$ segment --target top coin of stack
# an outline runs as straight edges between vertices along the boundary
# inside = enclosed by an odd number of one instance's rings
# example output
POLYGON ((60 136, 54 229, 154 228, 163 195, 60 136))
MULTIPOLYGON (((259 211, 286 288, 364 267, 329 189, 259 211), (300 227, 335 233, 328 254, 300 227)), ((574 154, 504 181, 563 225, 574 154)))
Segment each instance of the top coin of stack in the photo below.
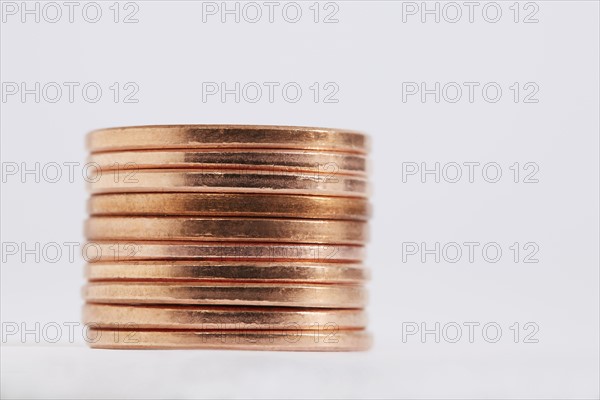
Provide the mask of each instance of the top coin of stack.
POLYGON ((364 284, 370 273, 362 264, 369 214, 367 171, 368 138, 360 133, 333 129, 267 126, 177 125, 115 128, 92 131, 88 136, 89 162, 101 171, 89 186, 92 195, 87 206, 91 215, 86 224, 86 235, 96 252, 86 268, 89 281, 84 290, 84 319, 97 335, 90 346, 100 348, 208 348, 329 351, 368 349, 371 340, 366 330, 364 284))

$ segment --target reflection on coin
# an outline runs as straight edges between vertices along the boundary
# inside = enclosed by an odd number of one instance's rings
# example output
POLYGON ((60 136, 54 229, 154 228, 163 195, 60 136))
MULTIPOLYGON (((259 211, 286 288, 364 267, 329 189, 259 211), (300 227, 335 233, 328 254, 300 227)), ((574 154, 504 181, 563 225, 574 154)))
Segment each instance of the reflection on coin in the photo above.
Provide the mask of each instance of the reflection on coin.
POLYGON ((319 219, 333 219, 366 220, 370 215, 370 205, 366 199, 360 198, 290 195, 255 194, 237 193, 120 193, 92 195, 88 204, 89 214, 94 215, 181 215, 251 217, 256 216, 319 219))
POLYGON ((237 170, 241 171, 248 170, 293 171, 307 172, 311 175, 326 177, 332 177, 339 174, 365 175, 367 171, 367 163, 365 155, 336 153, 283 150, 272 149, 268 150, 255 149, 255 150, 148 150, 107 152, 92 154, 88 159, 88 163, 98 166, 103 170, 118 169, 177 168, 196 168, 237 170))
POLYGON ((85 244, 82 249, 82 255, 85 261, 90 262, 107 261, 146 260, 184 259, 228 260, 293 261, 326 262, 360 262, 364 257, 364 246, 336 245, 296 244, 261 243, 222 243, 171 241, 129 241, 125 242, 113 241, 92 241, 85 244))
POLYGON ((322 128, 278 126, 224 125, 157 125, 151 126, 126 127, 103 129, 90 132, 87 137, 87 148, 92 152, 119 150, 154 149, 165 149, 228 148, 245 148, 323 150, 328 150, 358 153, 366 153, 369 149, 369 141, 366 135, 356 132, 344 130, 322 128))
POLYGON ((86 276, 91 281, 126 280, 189 281, 199 280, 210 281, 253 281, 303 283, 333 283, 344 284, 365 282, 369 277, 369 271, 361 264, 293 262, 286 262, 274 263, 255 261, 240 262, 200 261, 134 261, 114 263, 98 262, 86 265, 86 276))
POLYGON ((322 330, 262 331, 251 330, 237 331, 218 330, 214 331, 175 330, 167 331, 137 330, 113 330, 92 328, 86 331, 86 340, 92 348, 119 349, 223 349, 246 350, 291 351, 364 351, 370 348, 372 341, 371 336, 363 330, 339 330, 328 328, 322 330))
POLYGON ((367 223, 358 221, 310 220, 294 219, 243 218, 160 217, 92 217, 87 221, 85 229, 87 238, 91 240, 166 240, 223 241, 247 241, 338 244, 363 244, 368 240, 367 223))
POLYGON ((305 329, 324 329, 328 328, 347 329, 365 328, 366 316, 364 310, 354 309, 322 309, 278 307, 240 307, 218 306, 172 306, 165 305, 149 306, 108 305, 102 304, 85 304, 83 318, 85 324, 96 328, 131 329, 194 329, 198 330, 217 329, 237 330, 244 329, 263 329, 282 330, 305 329))
POLYGON ((93 177, 89 178, 89 189, 93 194, 108 193, 143 192, 198 192, 253 193, 316 195, 355 197, 366 197, 368 192, 368 186, 365 178, 348 176, 316 176, 304 173, 256 171, 230 172, 223 170, 158 169, 149 169, 145 170, 118 170, 100 171, 93 177))
POLYGON ((358 308, 364 307, 367 300, 367 296, 364 287, 356 285, 294 284, 258 283, 245 283, 229 282, 225 283, 209 282, 192 282, 184 283, 162 282, 158 283, 138 282, 91 282, 84 289, 84 299, 89 302, 119 304, 173 304, 236 305, 278 306, 297 307, 358 308))

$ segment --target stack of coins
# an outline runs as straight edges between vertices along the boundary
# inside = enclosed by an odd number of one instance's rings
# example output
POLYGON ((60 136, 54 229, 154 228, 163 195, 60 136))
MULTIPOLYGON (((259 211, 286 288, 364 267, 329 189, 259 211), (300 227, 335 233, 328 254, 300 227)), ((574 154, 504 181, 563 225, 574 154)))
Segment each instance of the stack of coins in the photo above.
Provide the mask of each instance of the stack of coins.
POLYGON ((90 184, 89 217, 86 223, 87 255, 84 319, 92 348, 202 348, 323 351, 366 350, 372 340, 366 331, 365 282, 370 274, 363 262, 370 210, 368 201, 367 164, 368 138, 361 133, 331 129, 264 126, 181 125, 114 128, 94 131, 88 135, 89 163, 99 171, 90 184))

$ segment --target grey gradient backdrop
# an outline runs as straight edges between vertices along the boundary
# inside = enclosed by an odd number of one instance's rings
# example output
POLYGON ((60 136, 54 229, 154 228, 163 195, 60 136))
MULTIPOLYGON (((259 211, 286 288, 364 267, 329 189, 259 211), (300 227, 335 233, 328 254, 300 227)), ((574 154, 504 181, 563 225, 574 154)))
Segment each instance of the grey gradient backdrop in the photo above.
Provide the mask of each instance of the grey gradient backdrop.
MULTIPOLYGON (((274 124, 337 127, 364 130, 373 136, 372 171, 374 215, 367 262, 373 270, 368 311, 376 345, 371 352, 355 354, 307 354, 193 351, 159 352, 88 351, 79 335, 76 343, 38 343, 13 336, 2 347, 2 395, 10 397, 78 396, 189 397, 598 397, 598 299, 599 4, 594 1, 540 1, 535 24, 513 23, 510 2, 500 2, 504 17, 497 23, 488 23, 476 12, 474 23, 420 22, 418 15, 402 23, 402 2, 338 2, 337 24, 312 23, 308 2, 301 2, 304 17, 294 25, 277 15, 274 23, 221 23, 216 16, 203 23, 201 2, 138 2, 137 24, 112 23, 108 2, 100 2, 105 16, 93 25, 76 14, 74 23, 23 22, 11 15, 1 26, 1 82, 98 82, 104 90, 101 100, 93 105, 82 100, 37 103, 12 96, 1 104, 1 154, 3 163, 85 162, 84 134, 94 128, 123 125, 189 123, 274 124), (416 256, 402 263, 401 242, 468 242, 499 242, 505 252, 500 262, 421 263, 416 256), (505 175, 494 185, 477 176, 475 183, 421 183, 415 176, 403 184, 401 162, 471 162, 499 162, 505 175), (305 89, 300 102, 239 102, 202 101, 202 82, 297 82, 305 89), (497 103, 484 102, 479 94, 474 102, 402 101, 402 82, 498 82, 505 91, 497 103), (457 343, 425 341, 416 336, 402 343, 402 323, 469 322, 497 322, 504 331, 498 343, 487 343, 479 333, 472 344, 464 337, 457 343), (113 103, 108 87, 114 82, 135 82, 139 87, 137 104, 113 103), (538 264, 513 263, 508 248, 514 242, 539 244, 538 264), (540 167, 535 184, 511 183, 509 165, 534 161, 540 167), (535 82, 540 88, 535 104, 513 103, 509 87, 513 82, 535 82), (337 104, 313 103, 308 87, 314 82, 338 84, 337 104), (539 343, 513 343, 511 324, 537 323, 539 343)), ((36 183, 9 176, 1 191, 2 242, 81 242, 86 196, 84 180, 36 183)), ((1 320, 21 324, 80 321, 83 260, 33 263, 12 256, 1 267, 1 320)))

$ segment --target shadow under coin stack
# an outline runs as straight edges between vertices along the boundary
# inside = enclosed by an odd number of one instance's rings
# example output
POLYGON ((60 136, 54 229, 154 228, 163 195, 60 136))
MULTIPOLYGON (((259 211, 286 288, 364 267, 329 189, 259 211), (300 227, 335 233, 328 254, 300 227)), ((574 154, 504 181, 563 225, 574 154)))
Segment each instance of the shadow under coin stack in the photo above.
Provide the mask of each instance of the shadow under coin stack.
POLYGON ((365 329, 366 282, 369 272, 362 263, 368 234, 367 220, 369 216, 367 169, 368 138, 361 133, 339 130, 300 127, 183 125, 114 128, 94 131, 88 135, 89 161, 101 171, 89 186, 91 194, 85 232, 88 240, 84 316, 91 348, 185 348, 327 351, 366 350, 372 339, 365 329))

